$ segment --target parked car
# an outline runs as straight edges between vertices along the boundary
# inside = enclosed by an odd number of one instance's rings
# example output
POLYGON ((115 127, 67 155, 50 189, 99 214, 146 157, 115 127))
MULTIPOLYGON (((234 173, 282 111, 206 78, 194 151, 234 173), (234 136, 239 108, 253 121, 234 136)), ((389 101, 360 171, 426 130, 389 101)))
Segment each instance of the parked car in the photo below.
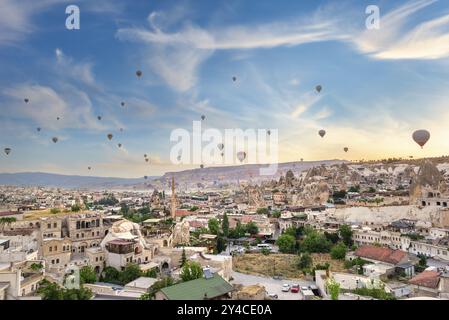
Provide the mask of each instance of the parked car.
POLYGON ((291 288, 292 287, 288 284, 283 284, 282 288, 282 292, 289 292, 291 288))
POLYGON ((308 286, 301 286, 300 289, 301 293, 304 293, 304 291, 310 290, 308 286))
POLYGON ((293 293, 298 293, 300 289, 300 288, 299 284, 295 284, 291 286, 291 290, 289 290, 293 293))
POLYGON ((278 299, 278 295, 274 293, 268 293, 267 291, 267 296, 271 298, 272 299, 278 299))

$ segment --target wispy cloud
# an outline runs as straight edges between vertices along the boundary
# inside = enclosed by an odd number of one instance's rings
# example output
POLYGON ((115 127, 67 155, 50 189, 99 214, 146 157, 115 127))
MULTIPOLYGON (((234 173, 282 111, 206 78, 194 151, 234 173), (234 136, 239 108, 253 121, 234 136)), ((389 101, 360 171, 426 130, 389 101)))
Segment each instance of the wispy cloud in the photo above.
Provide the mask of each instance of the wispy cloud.
POLYGON ((92 104, 87 94, 70 86, 70 92, 57 93, 53 88, 39 85, 29 85, 25 84, 11 87, 4 89, 2 93, 8 100, 4 111, 19 117, 27 119, 42 127, 54 130, 65 128, 77 128, 101 130, 106 128, 102 124, 98 123, 92 109, 92 104), (25 98, 29 99, 28 103, 23 102, 25 98))
POLYGON ((159 13, 152 12, 149 16, 149 28, 122 28, 117 31, 117 37, 121 40, 140 43, 153 50, 147 62, 152 69, 168 84, 175 89, 182 92, 189 90, 196 84, 198 69, 205 60, 216 50, 224 50, 270 48, 281 46, 294 46, 314 42, 347 38, 336 29, 337 23, 331 19, 325 22, 314 19, 304 19, 283 23, 271 23, 249 26, 245 25, 229 26, 218 29, 207 29, 199 27, 191 23, 186 23, 176 32, 163 31, 163 23, 159 24, 160 18, 166 16, 159 13))
POLYGON ((403 59, 439 59, 449 57, 449 15, 440 16, 430 20, 412 25, 412 16, 418 12, 437 2, 437 0, 416 0, 407 2, 407 3, 380 17, 380 30, 366 30, 354 36, 352 40, 360 51, 367 54, 376 59, 390 59, 394 60, 403 59))
POLYGON ((55 52, 57 64, 56 67, 57 71, 64 77, 69 77, 74 80, 88 85, 99 89, 99 85, 96 83, 92 68, 93 68, 93 64, 89 62, 74 62, 73 58, 70 57, 64 54, 62 50, 58 48, 56 48, 55 52))

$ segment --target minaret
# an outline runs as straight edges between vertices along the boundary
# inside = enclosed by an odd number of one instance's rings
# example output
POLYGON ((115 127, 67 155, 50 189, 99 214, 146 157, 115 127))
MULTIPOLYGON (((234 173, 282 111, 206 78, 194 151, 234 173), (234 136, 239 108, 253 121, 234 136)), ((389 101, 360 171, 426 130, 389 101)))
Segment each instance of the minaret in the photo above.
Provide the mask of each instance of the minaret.
POLYGON ((171 218, 175 220, 176 218, 176 207, 177 203, 175 189, 175 181, 174 176, 172 176, 171 189, 172 193, 171 198, 171 218))

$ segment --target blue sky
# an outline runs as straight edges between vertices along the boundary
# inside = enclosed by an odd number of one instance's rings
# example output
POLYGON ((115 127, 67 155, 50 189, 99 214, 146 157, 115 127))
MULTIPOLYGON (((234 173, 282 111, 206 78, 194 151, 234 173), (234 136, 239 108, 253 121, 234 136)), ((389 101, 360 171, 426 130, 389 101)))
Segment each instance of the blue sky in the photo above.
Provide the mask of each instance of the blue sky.
POLYGON ((449 149, 449 134, 446 126, 449 121, 449 5, 444 1, 423 0, 393 1, 139 1, 0 0, 0 147, 14 149, 9 156, 0 155, 1 172, 40 171, 86 175, 136 177, 195 167, 199 165, 173 165, 169 159, 171 130, 178 128, 192 129, 192 121, 206 115, 204 126, 208 128, 270 128, 279 130, 279 161, 334 159, 373 159, 394 156, 439 156, 449 149), (78 5, 81 12, 81 29, 73 31, 65 29, 65 7, 70 4, 78 5), (380 7, 380 30, 367 30, 365 9, 370 3, 380 7), (433 135, 423 151, 411 139, 412 131, 426 127, 433 135), (323 140, 317 133, 322 127, 328 131, 323 140), (324 87, 319 95, 313 90, 318 83, 324 87), (137 69, 144 71, 140 80, 134 75, 137 69), (50 141, 55 135, 60 139, 56 145, 50 141), (105 137, 108 133, 115 134, 111 142, 105 137), (150 164, 143 161, 145 152, 150 158, 150 164), (349 153, 342 152, 345 145, 351 149, 349 153))

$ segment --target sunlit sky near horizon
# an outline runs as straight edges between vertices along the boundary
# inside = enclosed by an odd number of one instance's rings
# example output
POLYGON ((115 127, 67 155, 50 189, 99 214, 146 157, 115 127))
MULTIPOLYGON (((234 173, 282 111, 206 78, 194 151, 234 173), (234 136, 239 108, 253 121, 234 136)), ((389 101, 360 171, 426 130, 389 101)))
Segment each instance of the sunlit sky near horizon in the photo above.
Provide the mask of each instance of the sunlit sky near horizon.
POLYGON ((155 0, 151 1, 102 0, 90 1, 41 0, 0 0, 0 172, 42 171, 55 173, 123 177, 139 177, 193 168, 200 164, 176 165, 170 163, 170 132, 178 127, 192 131, 192 122, 205 115, 204 128, 279 129, 279 161, 342 159, 352 160, 410 156, 423 157, 449 154, 449 2, 440 0, 378 1, 345 0, 341 1, 194 0, 188 1, 155 0), (81 30, 67 30, 65 8, 71 4, 79 5, 81 16, 81 30), (367 30, 365 8, 373 4, 380 7, 380 30, 367 30), (423 150, 410 139, 413 131, 426 128, 433 136, 423 150), (324 139, 317 136, 320 129, 328 131, 324 139), (8 157, 2 151, 7 147, 13 148, 8 157), (314 88, 319 84, 324 88, 319 95, 314 88), (143 75, 139 80, 134 73, 142 69, 143 75), (143 154, 149 154, 150 163, 144 161, 143 154), (54 135, 60 139, 55 145, 51 140, 54 135), (114 137, 110 142, 106 136, 112 132, 114 137))

